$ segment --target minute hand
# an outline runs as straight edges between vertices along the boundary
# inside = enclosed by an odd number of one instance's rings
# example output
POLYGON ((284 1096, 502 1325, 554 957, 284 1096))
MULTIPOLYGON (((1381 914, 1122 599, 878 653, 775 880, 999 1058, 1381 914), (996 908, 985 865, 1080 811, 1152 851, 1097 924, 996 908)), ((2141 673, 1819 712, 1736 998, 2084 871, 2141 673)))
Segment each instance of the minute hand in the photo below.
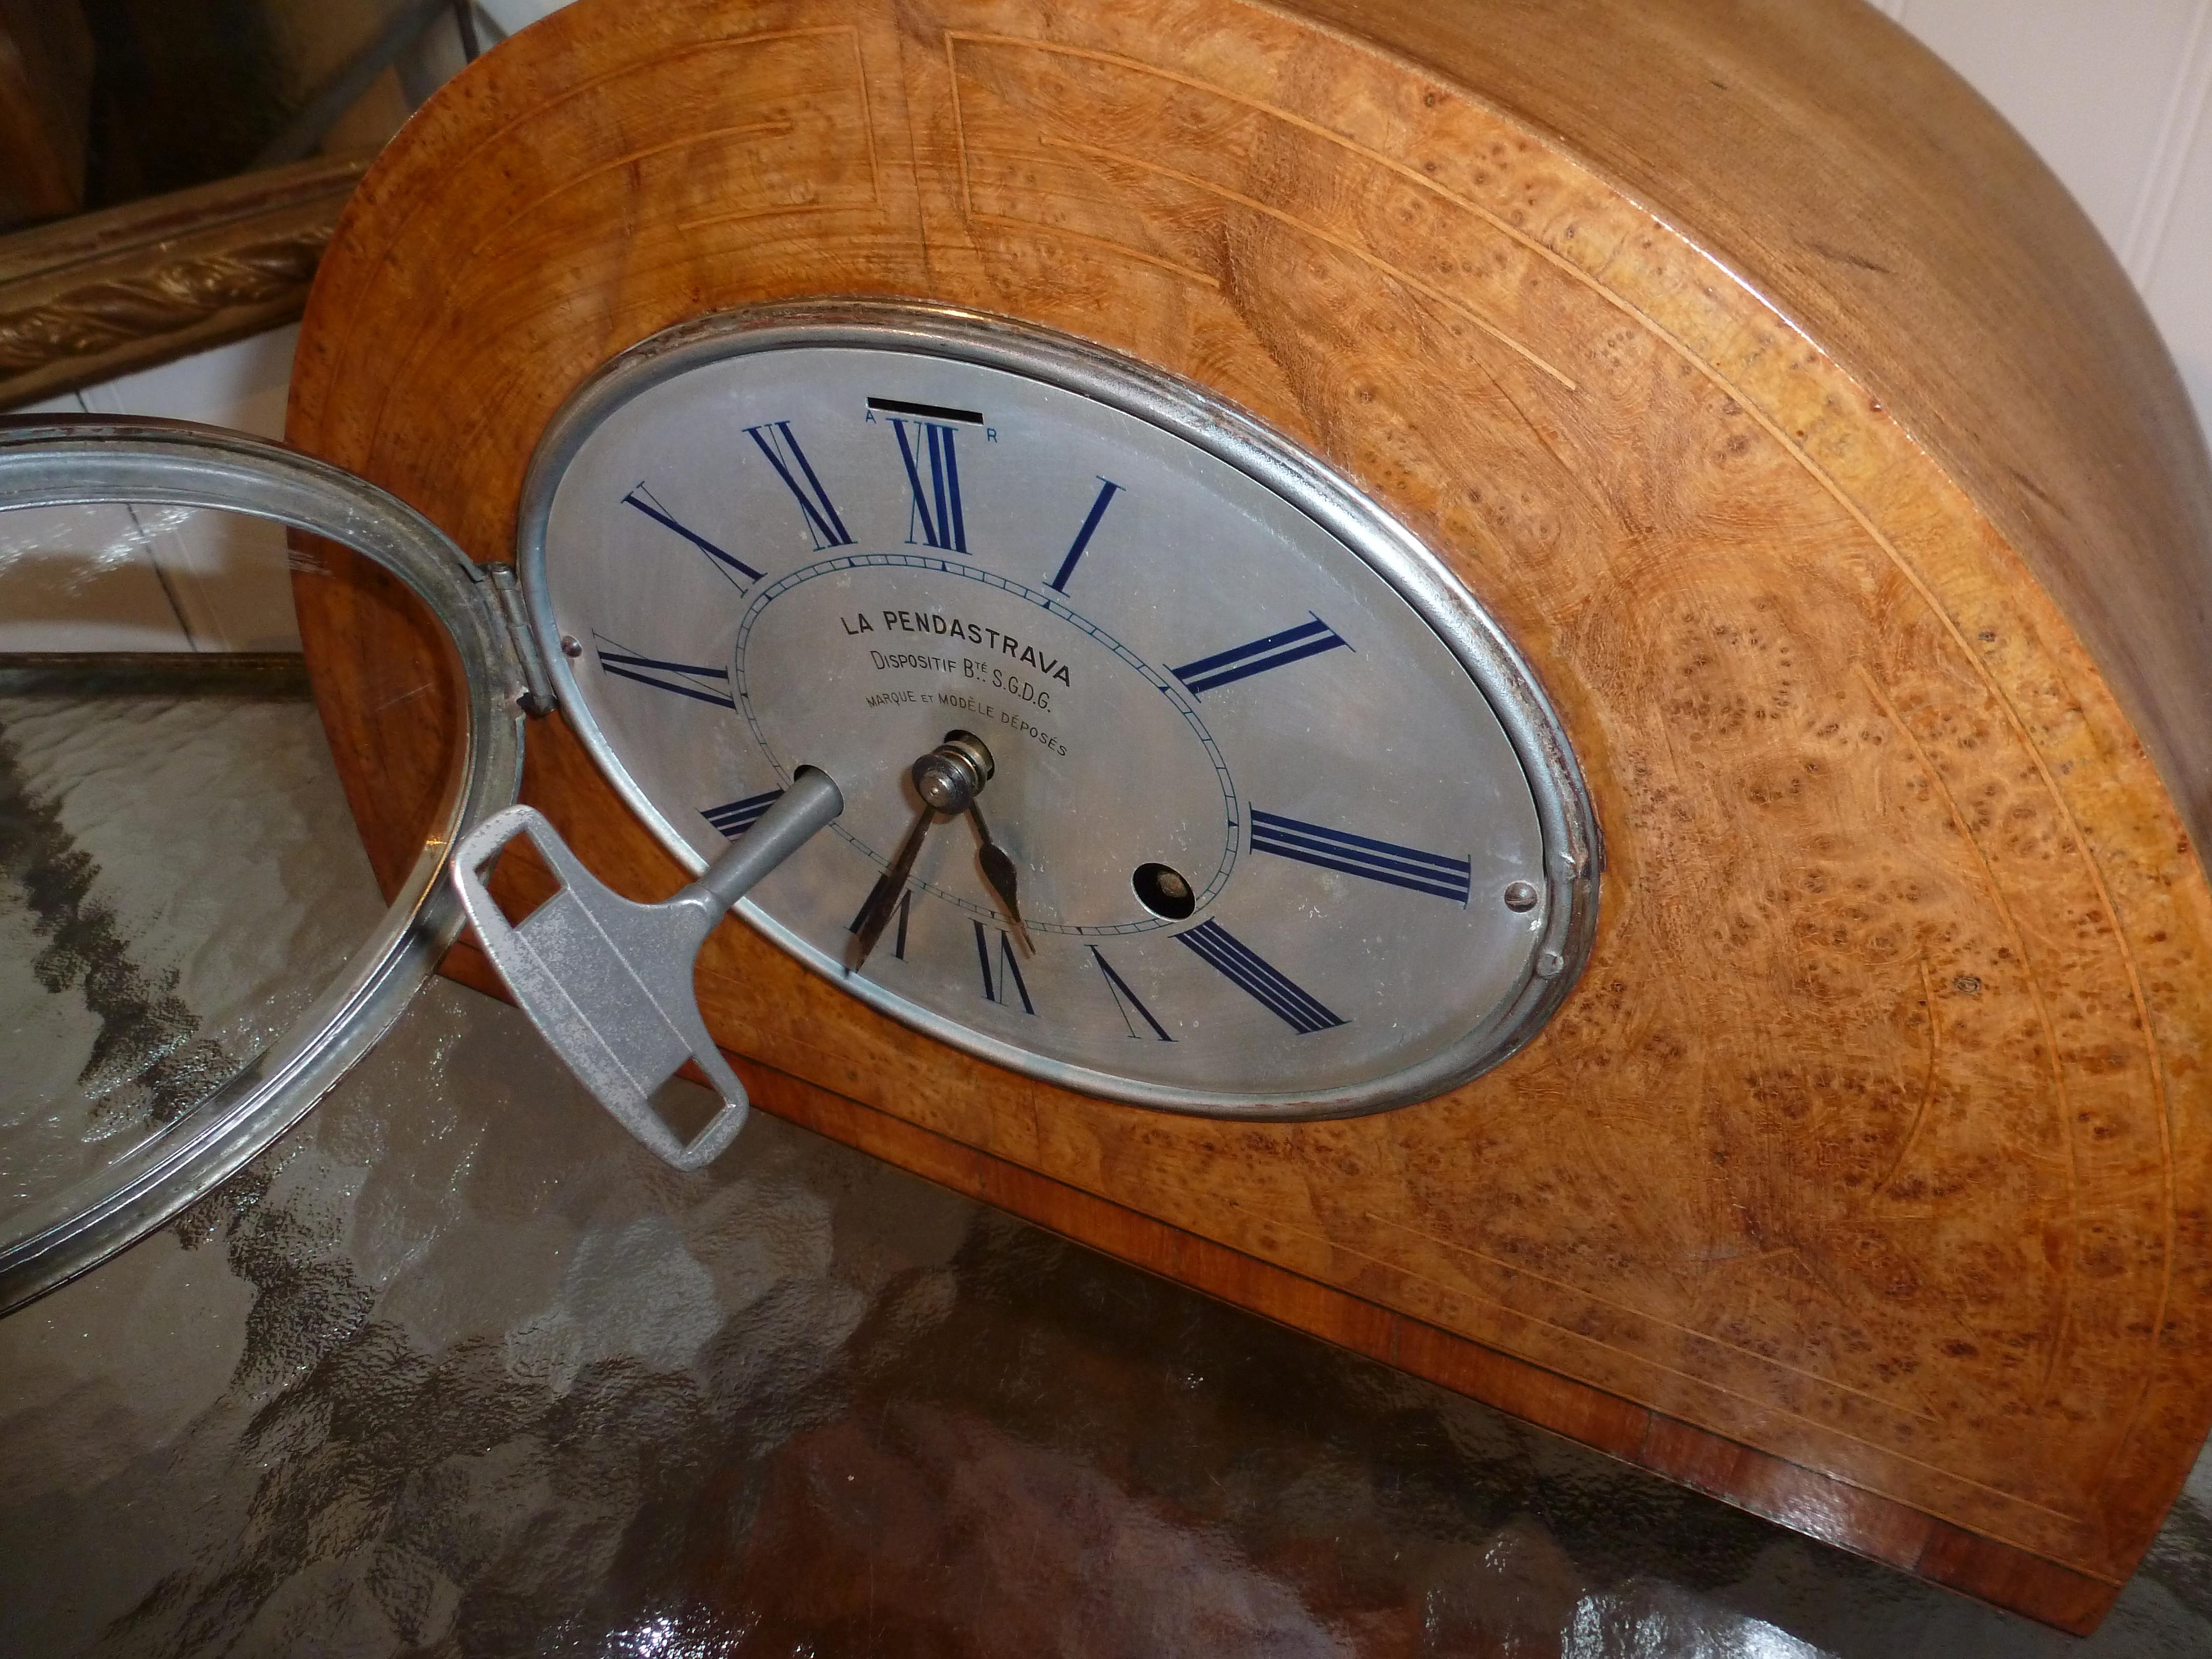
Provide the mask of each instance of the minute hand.
POLYGON ((1024 951, 1034 956, 1034 948, 1019 911, 1017 895, 1018 872, 1012 858, 994 839, 977 805, 971 802, 968 812, 981 842, 978 860, 987 882, 1002 904, 1024 951))

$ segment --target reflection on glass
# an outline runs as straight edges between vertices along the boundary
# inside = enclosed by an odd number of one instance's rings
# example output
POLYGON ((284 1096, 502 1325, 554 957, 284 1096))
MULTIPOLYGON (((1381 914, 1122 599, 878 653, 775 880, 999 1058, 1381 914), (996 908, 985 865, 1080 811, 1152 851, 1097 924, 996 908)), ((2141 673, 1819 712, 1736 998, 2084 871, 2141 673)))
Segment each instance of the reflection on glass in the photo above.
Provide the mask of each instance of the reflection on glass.
MULTIPOLYGON (((58 1195, 82 1188, 88 1200, 107 1172, 160 1137, 245 1066, 321 993, 384 908, 347 811, 299 658, 125 652, 93 654, 0 654, 0 1238, 15 1237, 31 1212, 49 1218, 58 1195)), ((8 576, 9 635, 38 623, 11 601, 29 591, 27 568, 57 595, 143 570, 143 536, 106 535, 118 507, 0 515, 0 575, 8 576)), ((254 547, 282 532, 220 515, 139 507, 162 534, 206 547, 254 547)))

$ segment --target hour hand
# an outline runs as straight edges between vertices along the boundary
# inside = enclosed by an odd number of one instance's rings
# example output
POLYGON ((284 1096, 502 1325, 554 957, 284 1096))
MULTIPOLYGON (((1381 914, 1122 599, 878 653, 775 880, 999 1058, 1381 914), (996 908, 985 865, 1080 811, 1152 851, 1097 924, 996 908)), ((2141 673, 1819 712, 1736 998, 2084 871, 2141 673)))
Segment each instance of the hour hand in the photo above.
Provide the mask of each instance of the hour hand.
POLYGON ((857 971, 866 962, 894 913, 910 876, 924 838, 935 817, 934 809, 925 804, 903 838, 890 866, 873 885, 851 926, 854 941, 847 972, 857 971))
POLYGON ((1035 954, 1018 905, 1018 871, 1011 856, 995 842, 978 806, 971 802, 968 813, 981 842, 978 860, 986 881, 1002 905, 1024 952, 1035 954))

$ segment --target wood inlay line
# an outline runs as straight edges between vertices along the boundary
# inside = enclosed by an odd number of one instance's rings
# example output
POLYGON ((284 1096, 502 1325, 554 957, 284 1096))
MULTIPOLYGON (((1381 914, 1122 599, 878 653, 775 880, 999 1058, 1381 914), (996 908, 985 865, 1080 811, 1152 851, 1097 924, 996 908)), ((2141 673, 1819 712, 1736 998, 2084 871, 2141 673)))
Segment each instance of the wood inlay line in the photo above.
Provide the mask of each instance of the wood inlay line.
POLYGON ((1030 39, 962 31, 947 31, 947 38, 1081 58, 1152 76, 1222 99, 1314 136, 1398 175, 1469 212, 1526 250, 1585 283, 1590 280, 1586 271, 1491 210, 1445 188, 1418 169, 1290 110, 1240 93, 1222 85, 1117 54, 1030 39))
POLYGON ((1571 392, 1580 389, 1571 377, 1462 301, 1417 277, 1366 247, 1289 212, 1192 174, 1103 146, 1039 135, 1042 146, 1083 154, 1169 179, 1265 216, 1371 264, 1405 288, 1455 312, 1571 392))
POLYGON ((1204 272, 1115 240, 1054 225, 997 214, 970 212, 964 216, 973 222, 992 225, 1016 232, 1073 241, 1160 269, 1217 292, 1221 285, 1218 279, 1204 272))
MULTIPOLYGON (((687 149, 717 140, 735 141, 760 137, 784 137, 796 130, 790 121, 759 121, 704 131, 623 153, 568 178, 520 206, 509 217, 509 223, 521 222, 566 193, 607 174, 659 155, 687 149)), ((507 229, 504 224, 494 234, 507 229)))
MULTIPOLYGON (((720 227, 768 219, 803 217, 864 211, 869 204, 857 202, 776 204, 689 222, 680 228, 690 230, 720 227)), ((504 417, 489 402, 482 404, 469 417, 461 434, 464 447, 472 446, 485 431, 496 428, 504 417)), ((374 434, 382 434, 382 413, 380 409, 374 434)), ((534 275, 527 280, 534 285, 538 280, 534 275)))
MULTIPOLYGON (((2041 1514, 2069 1526, 2080 1526, 2083 1519, 1944 1467, 1925 1462, 1896 1448, 1876 1443, 1777 1402, 1749 1395, 1649 1357, 1633 1354, 1535 1314, 1488 1297, 1477 1291, 1450 1285, 1334 1240, 1323 1237, 1279 1220, 1254 1215, 1253 1218, 1437 1290, 1499 1309, 1514 1318, 1528 1321, 1566 1338, 1747 1406, 1759 1412, 1789 1419, 1820 1433, 1862 1447, 1881 1458, 1892 1458, 2014 1505, 2041 1514)), ((1863 1398, 1882 1407, 1908 1416, 1919 1414, 1891 1402, 1831 1381, 1812 1377, 1821 1385, 1863 1398)), ((1889 1498, 1894 1495, 1856 1478, 1829 1473, 1826 1478, 1889 1498)), ((1954 1514, 1942 1517, 1963 1525, 1976 1524, 1954 1514)), ((1444 1241, 1432 1241, 1464 1254, 1475 1254, 1444 1241)), ((1413 1232, 1380 1216, 1368 1218, 1413 1232)), ((2023 1549, 2032 1547, 2009 1540, 2023 1549)), ((1662 1412, 1663 1407, 1650 1406, 1648 1409, 1662 1412)), ((1652 1316, 1638 1314, 1639 1318, 1652 1319, 1652 1316)), ((1405 1314, 1401 1316, 1419 1318, 1418 1315, 1405 1314)))
MULTIPOLYGON (((1855 499, 1741 386, 1640 307, 1586 272, 1579 276, 1591 289, 1645 328, 1744 410, 1846 514, 1912 587, 1996 702, 2026 751, 2081 860, 2118 951, 2135 1006, 2148 1063, 2153 1112, 2159 1130, 2165 1195, 2163 1278, 2154 1330, 2162 1340, 2175 1264, 2179 1201, 2173 1165, 2171 1109, 2165 1068, 2134 952, 2104 874, 2072 805, 2059 790, 2046 757, 2029 731, 2025 718, 1982 656, 1970 649, 1964 628, 1939 601, 1925 577, 1855 499)), ((2139 1424, 2154 1372, 2149 1372, 2111 1462, 2116 1466, 2139 1424)), ((1810 349, 1820 349, 1784 319, 1778 319, 1810 349)))
POLYGON ((1923 1002, 1929 1024, 1929 1054, 1923 1090, 1913 1115, 1889 1168, 1869 1190, 1869 1195, 1878 1195, 1903 1168, 1927 1118, 1935 1094, 1941 1063, 1941 1041, 1933 981, 1924 948, 1918 955, 1916 964, 1923 988, 1923 1002))
POLYGON ((961 187, 961 204, 963 216, 974 219, 975 211, 969 160, 969 146, 966 133, 960 91, 960 73, 955 43, 958 33, 947 30, 945 38, 950 94, 961 187))
MULTIPOLYGON (((654 73, 664 66, 711 53, 842 34, 852 38, 858 59, 858 27, 848 24, 769 32, 702 40, 626 62, 618 67, 582 79, 500 125, 458 159, 456 172, 478 156, 521 147, 515 135, 529 125, 551 118, 578 100, 637 75, 654 73)), ((417 216, 428 210, 435 196, 427 191, 408 204, 391 222, 383 246, 387 248, 405 238, 417 216)), ((382 440, 384 413, 397 386, 404 384, 404 377, 395 377, 382 386, 367 429, 373 442, 382 440)), ((370 321, 365 313, 343 319, 337 331, 337 350, 341 358, 351 356, 359 331, 370 321)), ((872 188, 880 189, 872 175, 872 188)))
MULTIPOLYGON (((1838 483, 1775 422, 1748 392, 1650 315, 1592 272, 1492 212, 1407 164, 1286 109, 1204 80, 1117 54, 1017 37, 947 30, 948 57, 955 40, 1083 58, 1160 78, 1247 107, 1341 147, 1474 215, 1628 316, 1737 404, 1852 520, 1908 581, 2001 708, 2033 763, 2075 848, 2079 849, 2122 957, 2145 1041, 2166 1167, 2166 1262, 2170 1285, 2178 1222, 2171 1155, 2172 1133, 2164 1070, 2136 963, 2106 883, 2070 805, 2059 792, 2048 764, 2022 716, 1984 659, 1971 648, 1963 628, 1940 603, 1925 578, 1838 483)), ((2169 1291, 2161 1294, 2159 1328, 2163 1329, 2163 1309, 2169 1291)), ((957 58, 952 63, 957 107, 957 58)), ((964 134, 962 162, 965 181, 964 134)))
POLYGON ((859 28, 854 27, 848 33, 853 53, 854 78, 860 98, 861 125, 866 142, 872 204, 880 210, 883 204, 880 168, 878 163, 872 106, 859 28))
MULTIPOLYGON (((1364 1218, 1431 1246, 1479 1261, 1501 1273, 1560 1291, 1597 1306, 1627 1316, 1644 1324, 1673 1333, 1782 1373, 1935 1425, 1942 1419, 1929 1410, 1901 1405, 1895 1401, 1776 1358, 1756 1349, 1710 1334, 1517 1264, 1511 1263, 1458 1242, 1431 1234, 1371 1212, 1364 1218)), ((1650 1357, 1586 1335, 1473 1289, 1465 1292, 1515 1315, 1571 1334, 1636 1363, 1654 1364, 1673 1370, 1650 1357)), ((1764 1256, 1802 1255, 1795 1245, 1760 1253, 1764 1256)), ((1396 1267, 1413 1278, 1422 1277, 1409 1269, 1396 1267)), ((1698 1380, 1693 1373, 1672 1371, 1698 1380)), ((1846 1432, 1821 1424, 1832 1432, 1846 1432)), ((1817 1423, 1819 1419, 1806 1416, 1805 1421, 1817 1423)), ((1370 1256, 1387 1267, 1395 1265, 1370 1256)), ((1334 1248, 1346 1248, 1330 1240, 1334 1248)), ((1286 1224, 1272 1219, 1269 1224, 1286 1224)))
POLYGON ((1863 663, 1853 663, 1853 672, 1930 778, 1956 830, 1972 850, 1981 868, 1993 906, 2020 963, 2041 1029, 2057 1106, 2057 1120, 2067 1153, 2065 1164, 2069 1243, 2059 1322, 2044 1373, 2043 1386, 2048 1391, 2063 1352, 2071 1326, 2074 1289, 2080 1244, 2080 1176, 2072 1115, 2060 1051, 2044 990, 2012 908, 1999 883, 1987 854, 1957 803, 1948 783, 1917 738, 1863 663))
POLYGON ((783 204, 740 210, 682 222, 675 228, 685 233, 769 218, 853 211, 863 205, 856 203, 823 203, 817 202, 783 204))
MULTIPOLYGON (((734 48, 748 47, 784 40, 825 37, 841 33, 853 36, 857 46, 858 29, 850 24, 723 37, 696 42, 624 63, 618 67, 585 78, 532 106, 478 139, 460 160, 463 165, 477 155, 502 149, 520 128, 554 115, 573 102, 609 85, 694 57, 734 48)), ((387 247, 403 239, 416 217, 429 208, 434 198, 426 194, 405 208, 389 225, 384 245, 387 247)), ((367 319, 349 319, 338 334, 342 349, 349 351, 354 338, 367 319)))
MULTIPOLYGON (((1070 1099, 858 1012, 744 929, 721 929, 694 979, 716 1039, 876 1104, 798 1103, 836 1134, 1103 1248, 1813 1533, 2080 1632, 2111 1605, 2212 1419, 2212 1300, 2182 1205, 2212 1161, 2211 1082, 2184 1060, 2212 1030, 2212 891, 2199 859, 2212 742, 2190 720, 2188 617, 2211 601, 2212 480, 2137 296, 2030 153, 1904 33, 1839 0, 1818 0, 1784 45, 1730 30, 1705 0, 1590 0, 1571 19, 1513 0, 696 0, 681 19, 586 0, 481 62, 385 154, 332 244, 302 339, 292 430, 494 552, 544 413, 614 350, 682 319, 846 287, 1086 333, 1290 421, 1497 599, 1559 698, 1616 841, 1617 881, 1586 982, 1524 1057, 1413 1112, 1322 1129, 1218 1128, 1070 1099), (1801 263, 1802 227, 1843 211, 1850 248, 1801 263), (1901 309, 1870 270, 1929 284, 1901 309), (1900 85, 1923 96, 1925 122, 1895 127, 1900 85), (2027 331, 2050 350, 2017 362, 2002 341, 2027 331)), ((380 877, 403 876, 445 786, 453 711, 419 686, 437 653, 417 622, 337 559, 298 592, 325 716, 380 877)), ((605 876, 643 893, 675 878, 559 720, 532 726, 531 789, 605 876)), ((2212 50, 2212 0, 2182 0, 2167 44, 2212 50)))
MULTIPOLYGON (((948 29, 945 35, 952 73, 956 133, 959 145, 964 204, 973 212, 973 195, 968 165, 969 146, 959 110, 957 42, 1013 47, 1086 59, 1151 76, 1220 98, 1319 137, 1435 190, 1434 180, 1290 112, 1206 82, 1114 54, 1007 36, 948 29)), ((1209 182, 1103 149, 1096 153, 1164 173, 1261 213, 1364 259, 1410 288, 1454 309, 1572 392, 1580 389, 1571 377, 1459 301, 1419 282, 1368 250, 1276 209, 1209 182)), ((1558 262, 1558 258, 1484 208, 1444 191, 1436 191, 1526 247, 1558 262)), ((1043 143, 1080 150, 1087 147, 1046 137, 1043 143)))

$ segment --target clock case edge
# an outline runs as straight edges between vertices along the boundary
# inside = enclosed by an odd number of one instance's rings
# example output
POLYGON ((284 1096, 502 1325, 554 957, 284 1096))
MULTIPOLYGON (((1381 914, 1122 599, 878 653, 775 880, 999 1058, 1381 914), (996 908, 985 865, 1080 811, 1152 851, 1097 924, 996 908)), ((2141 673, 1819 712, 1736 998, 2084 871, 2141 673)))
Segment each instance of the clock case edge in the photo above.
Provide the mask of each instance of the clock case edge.
MULTIPOLYGON (((2204 561, 2169 556, 2172 549, 2212 547, 2212 473, 2172 367, 2133 292, 2081 214, 2017 137, 1908 36, 1852 0, 1758 9, 1755 18, 1702 0, 1599 1, 1571 10, 1501 0, 1452 12, 1412 3, 1312 0, 1288 10, 1413 64, 1557 146, 1655 211, 1832 357, 1973 496, 2046 590, 2063 600, 2200 841, 2212 814, 2212 734, 2190 732, 2187 717, 2206 705, 2212 670, 2175 645, 2211 608, 2204 561), (1891 193, 1862 219, 1897 265, 1814 249, 1803 228, 1836 216, 1826 186, 1838 154, 1891 193), (1990 331, 1972 301, 1993 276, 2011 328, 2050 334, 2086 311, 2107 331, 2034 365, 1976 359, 1970 347, 1990 331), (1970 131, 1973 165, 2004 184, 1976 195, 1946 185, 1920 195, 1897 187, 1930 169, 1934 110, 1970 131), (1680 112, 1711 104, 1707 86, 1741 102, 1721 124, 1732 139, 1699 153, 1700 125, 1680 112), (2044 398, 2035 370, 2055 365, 2065 392, 2044 398), (2007 463, 2007 453, 2050 465, 2041 482, 2007 463), (1923 326, 1908 300, 1930 294, 1941 303, 1923 326), (2093 548, 2069 531, 2079 522, 2110 530, 2093 548), (1887 342, 1860 319, 1872 315, 1895 331, 1887 342)), ((1832 1542, 2077 1632, 2094 1629, 2120 1583, 1994 1540, 1446 1333, 1457 1360, 1433 1373, 1403 1333, 1434 1328, 1084 1194, 959 1142, 748 1062, 769 1106, 1101 1249, 1468 1392, 1804 1531, 1827 1515, 1832 1542), (1644 1432, 1613 1435, 1601 1426, 1615 1409, 1642 1416, 1644 1432), (1359 1335, 1369 1316, 1400 1335, 1359 1335), (1018 1196, 1026 1182, 1057 1194, 1018 1196)), ((456 978, 481 983, 481 962, 463 945, 447 960, 456 978)), ((2158 1499, 2161 1510, 2179 1490, 2185 1464, 2158 1499)))

